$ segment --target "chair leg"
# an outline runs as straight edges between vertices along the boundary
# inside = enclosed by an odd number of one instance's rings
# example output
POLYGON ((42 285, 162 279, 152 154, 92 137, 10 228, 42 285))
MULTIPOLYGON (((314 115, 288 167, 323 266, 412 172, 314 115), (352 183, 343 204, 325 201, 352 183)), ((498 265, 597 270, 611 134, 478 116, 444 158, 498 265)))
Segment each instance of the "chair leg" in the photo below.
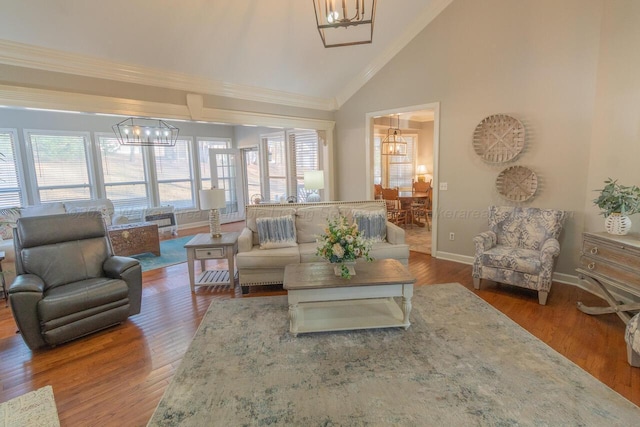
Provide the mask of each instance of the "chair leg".
POLYGON ((473 277, 473 284, 475 289, 480 289, 480 278, 473 277))
POLYGON ((640 367, 640 354, 636 353, 632 348, 630 344, 627 343, 627 352, 628 362, 631 366, 636 367, 640 367))
POLYGON ((548 292, 540 291, 538 291, 538 297, 540 306, 541 305, 546 305, 548 294, 548 292))

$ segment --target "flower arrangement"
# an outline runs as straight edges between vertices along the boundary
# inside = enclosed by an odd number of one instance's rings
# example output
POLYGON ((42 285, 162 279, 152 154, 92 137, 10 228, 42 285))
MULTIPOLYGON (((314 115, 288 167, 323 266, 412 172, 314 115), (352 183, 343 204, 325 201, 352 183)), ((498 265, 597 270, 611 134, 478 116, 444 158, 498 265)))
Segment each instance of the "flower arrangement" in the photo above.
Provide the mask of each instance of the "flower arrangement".
POLYGON ((625 186, 617 183, 617 181, 609 178, 605 182, 604 188, 596 191, 600 191, 599 197, 593 200, 593 203, 600 208, 604 217, 608 217, 613 213, 618 213, 624 216, 628 216, 640 212, 640 188, 637 186, 625 186))
POLYGON ((340 264, 341 277, 349 279, 352 274, 345 262, 354 262, 359 258, 364 258, 368 261, 374 260, 369 256, 370 246, 362 237, 358 229, 357 223, 349 224, 346 217, 341 216, 334 220, 328 220, 328 224, 324 234, 320 235, 318 241, 321 245, 317 248, 316 255, 321 257, 332 263, 340 264))

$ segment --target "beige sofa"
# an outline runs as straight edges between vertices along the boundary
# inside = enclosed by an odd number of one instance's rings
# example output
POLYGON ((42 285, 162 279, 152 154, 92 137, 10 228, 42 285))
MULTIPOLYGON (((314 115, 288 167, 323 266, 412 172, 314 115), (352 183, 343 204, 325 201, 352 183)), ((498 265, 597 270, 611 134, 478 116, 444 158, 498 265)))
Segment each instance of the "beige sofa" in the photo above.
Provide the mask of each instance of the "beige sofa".
MULTIPOLYGON (((352 221, 354 212, 360 216, 359 212, 381 213, 386 219, 386 203, 382 200, 369 201, 271 204, 246 205, 246 226, 239 236, 236 263, 243 292, 247 292, 249 287, 283 283, 284 269, 287 264, 306 262, 322 262, 322 258, 316 256, 317 237, 324 232, 329 218, 334 219, 341 215, 352 221), (258 218, 274 218, 292 215, 295 222, 296 246, 271 249, 261 249, 257 223, 258 218)), ((407 266, 409 257, 409 247, 405 242, 405 233, 403 229, 387 221, 384 240, 372 244, 370 255, 375 259, 395 258, 407 266)))
POLYGON ((0 251, 5 251, 5 258, 2 262, 2 266, 7 286, 8 287, 15 277, 15 254, 13 238, 13 229, 15 228, 17 219, 23 217, 34 217, 67 213, 79 213, 93 211, 97 211, 101 213, 107 225, 116 224, 120 223, 121 219, 114 215, 114 206, 110 199, 102 199, 85 200, 62 202, 53 202, 19 208, 15 214, 6 216, 0 219, 0 251))

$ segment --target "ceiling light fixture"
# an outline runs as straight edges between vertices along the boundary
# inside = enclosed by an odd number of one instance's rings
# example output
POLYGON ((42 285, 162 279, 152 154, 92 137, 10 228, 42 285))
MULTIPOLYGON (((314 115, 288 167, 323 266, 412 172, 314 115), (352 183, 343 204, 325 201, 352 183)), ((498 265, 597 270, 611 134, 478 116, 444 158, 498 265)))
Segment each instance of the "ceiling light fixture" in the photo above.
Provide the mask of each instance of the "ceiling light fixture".
POLYGON ((149 146, 175 146, 178 137, 179 129, 174 126, 169 124, 162 120, 143 118, 136 118, 132 117, 112 126, 112 128, 117 137, 120 144, 123 145, 149 146))
POLYGON ((407 143, 402 136, 402 132, 399 128, 400 124, 400 115, 398 114, 398 125, 395 129, 391 125, 391 115, 389 119, 390 126, 387 132, 387 135, 382 142, 381 147, 381 155, 390 155, 403 156, 407 155, 407 143))
POLYGON ((347 46, 372 43, 376 0, 313 0, 318 30, 325 48, 347 46), (356 27, 347 31, 347 27, 356 27))

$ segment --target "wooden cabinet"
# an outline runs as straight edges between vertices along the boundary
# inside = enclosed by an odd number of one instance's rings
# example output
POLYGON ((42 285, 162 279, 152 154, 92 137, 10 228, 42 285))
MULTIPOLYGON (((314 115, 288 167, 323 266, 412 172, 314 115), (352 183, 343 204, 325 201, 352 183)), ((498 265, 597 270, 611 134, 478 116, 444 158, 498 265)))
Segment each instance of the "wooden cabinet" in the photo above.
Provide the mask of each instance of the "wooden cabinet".
POLYGON ((609 291, 618 290, 634 296, 640 298, 640 236, 633 234, 622 236, 613 235, 602 232, 594 233, 586 231, 583 235, 583 241, 579 267, 577 271, 580 277, 588 282, 594 291, 609 303, 610 307, 588 307, 578 302, 578 308, 584 312, 590 314, 616 313, 626 324, 631 317, 627 311, 640 309, 640 304, 623 304, 616 300, 609 291))

